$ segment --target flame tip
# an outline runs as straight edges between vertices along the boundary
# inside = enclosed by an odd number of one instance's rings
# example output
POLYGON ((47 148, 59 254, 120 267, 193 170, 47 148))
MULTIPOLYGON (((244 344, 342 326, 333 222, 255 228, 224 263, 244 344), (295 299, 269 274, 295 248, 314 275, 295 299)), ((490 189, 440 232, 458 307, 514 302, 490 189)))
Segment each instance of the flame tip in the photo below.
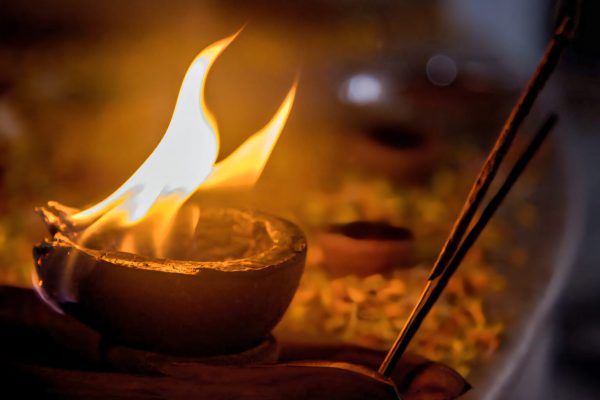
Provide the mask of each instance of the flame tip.
MULTIPOLYGON (((86 241, 97 232, 116 228, 128 228, 144 221, 152 221, 151 238, 154 248, 159 256, 163 253, 170 227, 170 222, 187 199, 199 189, 245 187, 254 185, 260 176, 289 116, 298 85, 299 71, 284 99, 271 119, 264 127, 249 138, 223 161, 215 164, 219 150, 219 134, 216 121, 205 104, 204 93, 206 78, 214 62, 227 47, 245 29, 245 23, 238 31, 208 46, 197 55, 186 72, 172 117, 165 134, 158 145, 146 160, 125 183, 109 196, 97 204, 73 214, 69 218, 86 226, 80 241, 86 241)), ((134 251, 138 243, 126 235, 121 247, 134 251)))

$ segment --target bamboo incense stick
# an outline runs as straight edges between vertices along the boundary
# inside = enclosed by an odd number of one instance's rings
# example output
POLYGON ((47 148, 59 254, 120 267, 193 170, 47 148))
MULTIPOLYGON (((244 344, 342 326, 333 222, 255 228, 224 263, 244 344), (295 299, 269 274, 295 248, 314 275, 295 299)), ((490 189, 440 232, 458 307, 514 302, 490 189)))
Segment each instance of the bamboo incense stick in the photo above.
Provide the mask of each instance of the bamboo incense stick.
POLYGON ((557 65, 561 55, 572 34, 573 23, 571 16, 565 16, 561 21, 545 51, 537 69, 530 80, 513 108, 484 164, 446 241, 433 267, 425 287, 402 330, 380 366, 379 372, 387 376, 391 371, 408 344, 405 338, 407 332, 416 319, 420 309, 428 297, 433 287, 433 281, 445 271, 452 260, 477 210, 497 172, 499 167, 510 147, 519 128, 531 109, 537 97, 557 65))
POLYGON ((453 227, 447 240, 434 264, 426 285, 402 330, 380 367, 379 372, 385 375, 389 373, 395 363, 395 359, 399 358, 404 349, 398 354, 398 347, 405 331, 413 322, 419 309, 427 297, 433 285, 433 280, 440 276, 452 259, 468 228, 477 209, 495 176, 500 165, 510 147, 518 129, 528 114, 535 100, 558 63, 560 57, 572 34, 573 21, 571 17, 567 15, 561 21, 545 51, 537 69, 520 96, 502 129, 479 174, 453 227))
POLYGON ((384 377, 389 375, 406 349, 410 341, 421 325, 423 321, 447 285, 451 277, 458 268, 464 257, 475 242, 525 168, 531 160, 556 123, 558 117, 552 113, 545 121, 529 145, 519 158, 500 188, 482 212, 480 217, 466 236, 447 266, 436 281, 429 281, 409 319, 410 323, 406 323, 392 348, 389 352, 378 370, 384 377))
POLYGON ((552 39, 548 45, 537 69, 525 88, 512 110, 484 164, 446 241, 433 267, 427 282, 418 300, 402 330, 386 356, 380 367, 379 372, 385 375, 389 373, 405 349, 398 350, 405 332, 414 321, 421 306, 424 302, 433 286, 433 281, 442 274, 454 256, 479 206, 496 174, 499 167, 510 147, 518 129, 529 112, 535 100, 558 63, 559 59, 571 36, 573 23, 571 17, 565 15, 555 31, 552 39))
POLYGON ((483 166, 452 229, 447 241, 444 245, 433 267, 428 279, 432 280, 439 276, 453 256, 469 225, 478 207, 485 195, 514 139, 519 128, 533 106, 534 102, 557 65, 561 55, 569 40, 572 18, 565 16, 555 32, 552 39, 548 45, 535 73, 530 80, 513 108, 483 166))

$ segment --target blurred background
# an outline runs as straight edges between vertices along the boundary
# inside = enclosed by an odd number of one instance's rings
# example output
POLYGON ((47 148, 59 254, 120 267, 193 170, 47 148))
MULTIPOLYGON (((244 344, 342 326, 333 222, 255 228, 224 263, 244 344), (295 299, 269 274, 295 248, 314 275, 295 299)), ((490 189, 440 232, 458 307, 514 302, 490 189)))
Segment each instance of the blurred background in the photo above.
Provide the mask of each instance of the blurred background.
MULTIPOLYGON (((0 0, 0 284, 30 286, 32 269, 31 246, 46 235, 33 209, 51 199, 78 208, 98 201, 125 180, 156 146, 167 126, 184 71, 200 49, 244 27, 243 33, 217 61, 207 82, 207 101, 220 126, 223 158, 270 118, 296 76, 300 76, 298 96, 288 123, 254 195, 243 195, 245 204, 276 211, 298 222, 310 233, 325 225, 362 219, 387 220, 410 227, 418 237, 432 236, 419 250, 426 255, 439 248, 491 142, 540 57, 561 9, 579 5, 578 33, 533 114, 533 125, 549 109, 558 110, 561 120, 558 137, 508 205, 518 224, 542 227, 545 221, 530 222, 534 215, 567 215, 561 223, 568 235, 555 242, 569 247, 543 277, 551 289, 536 288, 527 303, 544 302, 552 311, 538 322, 532 339, 544 348, 525 357, 514 356, 521 379, 511 378, 520 389, 512 398, 597 399, 600 388, 596 372, 600 366, 600 282, 598 241, 600 237, 600 174, 597 167, 598 155, 600 32, 596 22, 600 5, 593 1, 509 0, 430 0, 417 2, 346 0, 271 1, 267 0, 94 2, 34 0, 24 2, 0 0), (563 196, 550 206, 531 200, 541 195, 525 185, 543 181, 563 196), (422 211, 400 213, 398 208, 422 206, 422 211), (553 182, 554 167, 562 174, 553 182)), ((485 268, 472 267, 466 281, 482 271, 488 279, 512 282, 497 263, 533 265, 525 258, 534 246, 514 232, 509 217, 494 226, 482 245, 485 268), (510 256, 487 256, 487 247, 510 246, 510 256)), ((478 333, 492 336, 483 348, 493 354, 501 329, 490 321, 478 333)), ((306 324, 300 298, 281 331, 294 331, 294 323, 306 324)), ((440 355, 440 359, 468 372, 479 365, 440 355)), ((216 194, 212 201, 232 202, 231 196, 216 194)), ((318 250, 311 255, 315 264, 323 263, 318 250)), ((356 342, 369 344, 372 336, 364 335, 356 342)), ((404 279, 418 285, 419 274, 404 279)), ((304 294, 310 293, 310 282, 304 282, 304 294)))

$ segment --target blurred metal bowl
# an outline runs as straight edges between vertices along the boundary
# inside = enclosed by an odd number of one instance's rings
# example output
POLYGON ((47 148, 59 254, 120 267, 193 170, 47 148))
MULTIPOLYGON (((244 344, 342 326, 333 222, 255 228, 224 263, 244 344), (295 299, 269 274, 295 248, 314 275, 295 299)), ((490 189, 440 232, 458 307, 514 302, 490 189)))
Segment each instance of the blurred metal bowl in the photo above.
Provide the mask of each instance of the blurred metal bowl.
MULTIPOLYGON (((569 125, 563 120, 531 167, 540 178, 530 189, 530 201, 536 206, 539 222, 526 229, 514 227, 517 242, 527 249, 529 261, 524 269, 502 262, 493 264, 508 282, 506 289, 485 299, 490 318, 506 322, 506 330, 499 350, 484 364, 475 366, 469 379, 474 388, 464 398, 493 400, 511 398, 525 399, 538 398, 543 391, 549 374, 552 337, 551 316, 571 270, 583 230, 584 214, 584 196, 576 157, 568 137, 569 125)), ((477 87, 486 89, 470 92, 472 87, 467 80, 455 90, 450 87, 454 84, 440 85, 426 80, 426 56, 400 65, 389 62, 361 66, 340 80, 340 99, 351 121, 386 119, 394 119, 411 123, 433 123, 436 130, 446 129, 446 139, 458 135, 468 135, 481 144, 487 144, 496 132, 518 94, 515 85, 518 80, 499 65, 480 63, 485 74, 476 77, 477 87), (413 77, 418 75, 421 83, 414 83, 413 77), (435 98, 427 103, 427 96, 435 98)), ((543 97, 529 119, 535 121, 541 110, 549 108, 543 97)), ((459 76, 463 65, 469 65, 469 57, 455 60, 459 76)), ((545 92, 553 92, 554 88, 547 88, 545 92)), ((529 129, 525 126, 521 135, 529 129)))
POLYGON ((509 266, 502 270, 509 283, 505 291, 493 296, 491 312, 510 321, 500 349, 483 368, 477 369, 471 379, 474 389, 464 398, 490 400, 512 398, 541 398, 547 384, 551 365, 548 358, 551 349, 553 329, 551 320, 559 298, 572 268, 581 238, 585 219, 584 192, 576 156, 568 136, 569 125, 565 123, 555 134, 550 144, 550 154, 545 158, 544 173, 542 179, 533 196, 538 206, 539 218, 542 223, 537 224, 527 235, 519 238, 529 250, 529 261, 527 269, 516 269, 509 266))

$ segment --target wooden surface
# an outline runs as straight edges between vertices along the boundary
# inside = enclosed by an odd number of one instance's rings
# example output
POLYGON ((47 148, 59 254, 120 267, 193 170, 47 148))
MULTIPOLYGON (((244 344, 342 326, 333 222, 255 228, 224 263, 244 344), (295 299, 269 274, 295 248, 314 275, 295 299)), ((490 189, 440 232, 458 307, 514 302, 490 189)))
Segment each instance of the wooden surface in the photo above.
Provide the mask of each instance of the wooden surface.
POLYGON ((0 352, 2 359, 0 378, 5 391, 15 391, 21 396, 31 395, 43 398, 182 399, 367 399, 396 399, 398 390, 404 400, 455 399, 470 388, 461 376, 449 368, 414 355, 408 355, 401 360, 393 375, 393 382, 387 382, 374 371, 383 356, 382 352, 344 345, 334 346, 282 343, 278 364, 250 365, 212 365, 137 351, 136 364, 124 362, 130 356, 127 349, 102 348, 99 334, 71 318, 55 313, 42 302, 32 290, 0 287, 0 352))

